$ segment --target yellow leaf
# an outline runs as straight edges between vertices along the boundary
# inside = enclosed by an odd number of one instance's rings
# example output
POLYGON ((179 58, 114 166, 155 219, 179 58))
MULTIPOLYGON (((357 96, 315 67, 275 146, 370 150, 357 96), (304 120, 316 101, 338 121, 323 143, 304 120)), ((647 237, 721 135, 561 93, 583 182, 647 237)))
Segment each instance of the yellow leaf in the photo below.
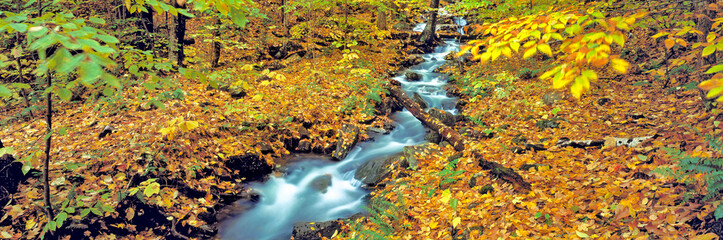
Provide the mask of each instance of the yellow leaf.
POLYGON ((270 81, 266 80, 263 81, 259 84, 262 86, 266 86, 270 84, 270 81))
POLYGON ((455 217, 452 221, 453 228, 456 228, 459 223, 461 222, 461 218, 459 217, 455 217))
POLYGON ((661 32, 659 33, 658 33, 652 36, 652 38, 656 39, 660 37, 668 35, 670 33, 665 32, 661 32))
POLYGON ((719 87, 714 88, 708 92, 709 93, 705 96, 708 98, 713 98, 720 95, 723 91, 723 86, 719 86, 719 87))
POLYGON ((199 125, 200 124, 196 121, 185 121, 180 124, 179 123, 179 127, 182 131, 187 132, 192 130, 198 127, 199 125))
POLYGON ((709 33, 706 37, 706 41, 709 43, 714 41, 716 38, 716 34, 713 32, 709 32, 709 33))
POLYGON ((168 139, 171 140, 173 139, 173 135, 175 131, 175 127, 174 126, 170 126, 172 127, 163 128, 159 130, 160 133, 165 136, 168 136, 168 139))
POLYGON ((28 219, 26 222, 25 230, 29 230, 33 228, 36 224, 35 220, 31 218, 32 219, 28 219))
POLYGON ((516 52, 517 53, 519 51, 520 43, 518 42, 510 42, 510 48, 516 52))
POLYGON ((541 52, 549 56, 552 56, 552 52, 550 46, 547 44, 544 43, 542 44, 537 45, 537 49, 541 52))
POLYGON ((432 229, 436 229, 438 227, 438 223, 436 222, 431 222, 429 225, 430 228, 432 229))
POLYGON ((466 45, 461 47, 459 52, 456 55, 456 57, 461 57, 463 55, 473 47, 470 45, 466 45))
POLYGON ((709 80, 708 80, 701 82, 698 86, 701 90, 708 91, 714 88, 718 87, 723 86, 723 80, 721 79, 711 79, 709 80))
POLYGON ((439 200, 441 201, 445 204, 447 204, 449 201, 451 197, 451 193, 449 189, 445 189, 442 194, 442 198, 439 200))
POLYGON ((526 59, 532 57, 537 51, 537 47, 535 46, 532 47, 526 50, 524 54, 523 55, 523 59, 526 59))
POLYGON ((513 57, 511 55, 511 49, 507 47, 502 47, 501 50, 502 54, 507 57, 509 58, 513 57))
POLYGON ((259 94, 255 95, 252 99, 254 101, 261 101, 263 99, 263 95, 259 94))
POLYGON ((700 235, 696 236, 691 239, 692 240, 707 240, 718 239, 718 236, 716 234, 712 233, 706 233, 708 234, 700 235))
POLYGON ((671 49, 675 44, 675 39, 673 38, 669 38, 665 40, 664 39, 664 44, 666 48, 667 49, 671 49))
POLYGON ((622 59, 617 58, 615 59, 610 60, 613 70, 614 70, 619 73, 623 74, 626 73, 629 66, 629 63, 626 61, 622 59))

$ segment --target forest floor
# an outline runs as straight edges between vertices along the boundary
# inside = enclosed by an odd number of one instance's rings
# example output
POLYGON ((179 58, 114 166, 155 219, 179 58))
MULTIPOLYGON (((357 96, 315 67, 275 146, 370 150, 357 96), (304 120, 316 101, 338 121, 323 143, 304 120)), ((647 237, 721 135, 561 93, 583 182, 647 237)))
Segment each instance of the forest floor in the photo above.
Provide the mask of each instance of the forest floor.
MULTIPOLYGON (((661 173, 679 163, 668 151, 677 148, 693 156, 708 157, 717 156, 705 140, 705 135, 720 136, 723 117, 718 109, 707 110, 698 89, 681 86, 694 80, 681 77, 675 82, 654 81, 646 72, 658 55, 658 42, 633 37, 626 59, 633 63, 628 75, 605 75, 579 101, 565 92, 556 92, 536 77, 553 61, 536 58, 525 60, 508 59, 485 65, 467 62, 446 69, 464 104, 460 112, 467 118, 453 126, 473 142, 461 156, 450 147, 438 147, 442 154, 421 155, 417 170, 395 169, 388 183, 372 194, 397 207, 388 216, 369 216, 350 223, 339 237, 356 238, 365 228, 395 239, 600 238, 644 239, 655 238, 693 239, 711 228, 721 235, 720 222, 713 222, 712 213, 718 206, 702 201, 697 192, 706 192, 701 175, 679 180, 661 173), (516 170, 533 188, 524 193, 481 170, 471 152, 480 151, 485 158, 516 170), (555 146, 559 139, 602 141, 602 146, 585 147, 555 146), (638 146, 616 146, 614 138, 650 137, 638 146), (533 143, 545 149, 530 148, 533 143)), ((58 204, 57 215, 66 214, 68 226, 61 230, 65 238, 161 238, 207 237, 213 234, 218 211, 247 191, 236 170, 226 166, 230 156, 252 154, 278 168, 277 159, 292 152, 307 151, 328 155, 337 143, 337 130, 347 123, 363 128, 387 128, 391 120, 380 102, 388 102, 391 98, 382 93, 389 76, 397 73, 408 54, 417 51, 407 42, 382 34, 347 51, 326 46, 332 43, 321 35, 298 41, 298 51, 312 49, 313 58, 296 55, 278 61, 267 55, 267 49, 284 41, 266 30, 264 23, 250 23, 245 36, 247 45, 264 46, 257 49, 224 50, 223 66, 204 73, 225 87, 216 90, 196 80, 174 75, 169 77, 179 91, 129 85, 115 101, 73 102, 57 105, 53 127, 58 130, 52 139, 51 181, 53 202, 58 204), (143 91, 163 97, 164 107, 157 108, 134 96, 143 91), (107 124, 116 130, 100 139, 99 135, 107 124), (309 149, 299 150, 300 141, 308 142, 309 149)), ((42 207, 42 187, 38 173, 30 170, 31 177, 19 185, 0 220, 0 237, 33 239, 40 234, 48 220, 42 207)), ((41 153, 45 130, 44 112, 39 111, 2 129, 0 136, 4 145, 12 147, 17 158, 41 153)), ((190 64, 200 64, 211 50, 201 37, 188 49, 190 64)), ((8 116, 19 115, 20 109, 9 109, 8 116)), ((39 160, 30 163, 33 169, 41 169, 39 160)), ((357 18, 370 20, 371 16, 361 15, 357 18)), ((200 28, 204 22, 191 22, 200 28)))

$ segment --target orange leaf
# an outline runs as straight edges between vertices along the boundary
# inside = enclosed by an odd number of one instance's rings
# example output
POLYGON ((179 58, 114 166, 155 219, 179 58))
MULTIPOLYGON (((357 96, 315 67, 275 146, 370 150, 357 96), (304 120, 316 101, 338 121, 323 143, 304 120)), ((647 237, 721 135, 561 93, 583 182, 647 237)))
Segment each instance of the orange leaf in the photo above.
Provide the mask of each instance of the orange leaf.
POLYGON ((671 49, 675 44, 675 39, 673 38, 669 38, 664 41, 664 42, 666 49, 671 49))

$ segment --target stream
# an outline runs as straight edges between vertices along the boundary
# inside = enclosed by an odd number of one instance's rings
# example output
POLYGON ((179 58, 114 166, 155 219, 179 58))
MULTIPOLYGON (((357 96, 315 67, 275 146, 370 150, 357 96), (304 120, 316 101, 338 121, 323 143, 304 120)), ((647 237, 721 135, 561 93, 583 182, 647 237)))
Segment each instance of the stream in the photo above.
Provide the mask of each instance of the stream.
MULTIPOLYGON (((271 176, 265 183, 256 182, 248 185, 262 196, 252 208, 225 225, 220 234, 222 239, 233 240, 268 240, 287 239, 291 237, 293 225, 298 222, 325 221, 349 217, 354 214, 364 211, 365 197, 369 192, 361 187, 362 183, 354 178, 356 169, 366 161, 392 155, 401 152, 404 146, 418 145, 425 142, 426 129, 407 109, 394 113, 391 117, 397 124, 395 128, 387 134, 374 136, 373 140, 359 143, 342 161, 336 162, 318 159, 310 159, 290 164, 282 177, 271 176), (331 184, 324 192, 313 186, 316 179, 330 177, 331 184)), ((445 63, 444 57, 450 52, 459 50, 459 42, 455 39, 443 39, 444 43, 439 46, 431 53, 420 55, 426 62, 410 67, 408 71, 418 72, 423 77, 418 81, 407 81, 403 73, 393 78, 402 83, 402 87, 410 96, 416 92, 426 101, 429 107, 435 107, 455 114, 456 98, 448 97, 443 87, 446 83, 447 76, 433 71, 445 63)), ((464 19, 454 17, 455 21, 460 26, 466 25, 464 19)), ((413 30, 422 31, 424 24, 420 23, 413 30)), ((460 28, 460 34, 464 34, 460 28)))

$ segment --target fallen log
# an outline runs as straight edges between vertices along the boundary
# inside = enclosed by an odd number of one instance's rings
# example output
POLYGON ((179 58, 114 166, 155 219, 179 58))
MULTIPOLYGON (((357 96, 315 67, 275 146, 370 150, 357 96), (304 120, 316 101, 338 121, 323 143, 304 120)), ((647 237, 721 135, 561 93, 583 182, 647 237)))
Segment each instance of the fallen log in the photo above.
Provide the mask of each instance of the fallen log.
MULTIPOLYGON (((460 151, 465 150, 468 140, 449 127, 444 124, 438 119, 431 116, 425 111, 404 92, 400 87, 401 83, 395 80, 390 80, 389 93, 403 106, 426 126, 437 132, 453 146, 455 150, 460 151)), ((521 176, 512 169, 508 168, 501 164, 491 161, 485 160, 480 152, 474 151, 472 154, 477 161, 479 166, 484 170, 489 170, 492 175, 496 177, 512 184, 519 191, 531 191, 531 185, 524 180, 521 176)))

